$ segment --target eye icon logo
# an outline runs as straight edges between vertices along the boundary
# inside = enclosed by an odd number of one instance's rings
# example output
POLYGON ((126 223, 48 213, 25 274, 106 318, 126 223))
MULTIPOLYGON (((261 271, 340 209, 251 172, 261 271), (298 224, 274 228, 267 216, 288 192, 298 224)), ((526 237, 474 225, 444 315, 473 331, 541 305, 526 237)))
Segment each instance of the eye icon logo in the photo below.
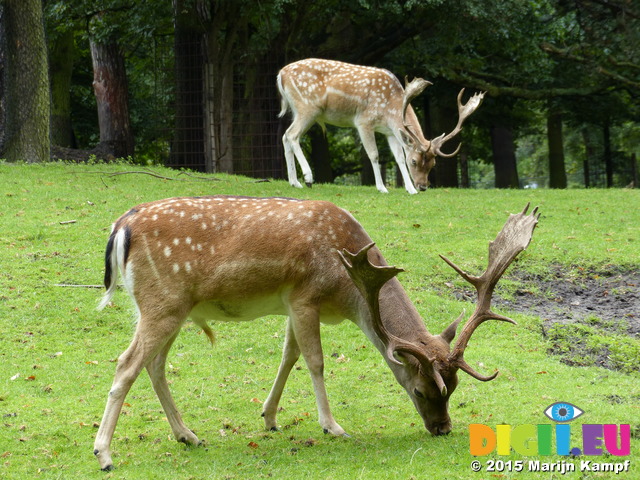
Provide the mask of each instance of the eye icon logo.
POLYGON ((559 422, 568 422, 573 420, 579 417, 584 413, 581 409, 574 405, 566 402, 556 402, 545 409, 544 414, 549 418, 554 421, 559 422))

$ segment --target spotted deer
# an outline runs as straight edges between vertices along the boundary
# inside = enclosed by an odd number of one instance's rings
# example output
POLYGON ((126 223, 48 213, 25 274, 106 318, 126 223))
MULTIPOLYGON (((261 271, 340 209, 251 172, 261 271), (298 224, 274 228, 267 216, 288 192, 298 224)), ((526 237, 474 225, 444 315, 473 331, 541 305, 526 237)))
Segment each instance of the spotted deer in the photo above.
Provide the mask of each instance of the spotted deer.
POLYGON ((401 269, 389 266, 363 227, 350 213, 327 201, 307 201, 284 198, 255 198, 228 196, 190 198, 174 198, 137 205, 119 218, 114 224, 106 248, 104 281, 107 291, 99 307, 108 306, 116 290, 118 271, 140 314, 133 339, 119 360, 93 450, 103 471, 113 468, 110 444, 125 397, 142 369, 146 369, 177 441, 198 446, 199 438, 185 425, 172 398, 165 376, 165 363, 171 347, 188 316, 214 342, 207 320, 245 321, 271 314, 288 316, 282 358, 272 389, 264 402, 262 414, 267 429, 276 430, 278 405, 289 374, 301 353, 310 373, 318 410, 318 420, 325 433, 346 435, 345 430, 332 418, 323 376, 324 363, 320 334, 320 323, 336 324, 347 318, 355 322, 377 349, 414 404, 428 431, 437 436, 449 433, 452 427, 447 404, 457 385, 459 369, 482 381, 492 380, 498 374, 482 375, 464 360, 464 352, 475 329, 487 319, 511 320, 490 311, 491 295, 501 275, 519 252, 527 247, 538 218, 535 213, 512 215, 489 248, 489 267, 480 277, 472 276, 445 260, 479 291, 476 310, 466 322, 457 341, 451 346, 462 315, 439 335, 431 334, 396 277, 401 269))
POLYGON ((460 90, 457 100, 459 118, 456 126, 450 133, 426 140, 410 102, 432 83, 420 78, 407 82, 404 89, 396 77, 388 70, 323 59, 306 59, 289 64, 281 69, 277 77, 277 84, 281 99, 280 118, 290 110, 293 115, 293 121, 282 137, 287 167, 289 183, 295 187, 302 187, 297 178, 295 159, 299 162, 306 183, 309 187, 313 182, 313 174, 300 146, 300 139, 314 123, 319 123, 324 130, 325 124, 356 128, 373 168, 377 188, 380 192, 387 193, 381 174, 375 132, 381 133, 385 136, 400 171, 406 190, 411 194, 417 193, 416 186, 422 191, 427 189, 429 173, 436 163, 436 157, 450 158, 458 153, 460 146, 452 153, 444 153, 441 148, 461 131, 463 122, 479 107, 486 92, 474 94, 465 105, 461 103, 464 89, 460 90))

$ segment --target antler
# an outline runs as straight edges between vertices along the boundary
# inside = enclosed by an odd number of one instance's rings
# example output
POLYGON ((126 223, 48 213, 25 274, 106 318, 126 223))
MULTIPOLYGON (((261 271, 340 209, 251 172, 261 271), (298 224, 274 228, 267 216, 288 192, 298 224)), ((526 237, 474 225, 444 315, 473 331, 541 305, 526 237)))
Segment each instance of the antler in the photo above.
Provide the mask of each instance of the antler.
POLYGON ((404 121, 406 115, 406 111, 410 102, 424 90, 424 89, 429 86, 433 84, 425 79, 419 78, 415 78, 410 82, 408 82, 408 78, 405 76, 405 89, 403 99, 403 104, 402 117, 404 121))
POLYGON ((405 75, 405 89, 403 99, 402 117, 404 126, 407 133, 413 140, 418 148, 424 150, 422 143, 406 120, 406 112, 411 100, 420 94, 424 89, 432 84, 432 83, 421 78, 414 78, 410 83, 405 75))
POLYGON ((376 243, 372 243, 362 248, 356 255, 344 249, 339 254, 341 260, 354 283, 365 299, 372 315, 372 325, 376 334, 386 347, 386 356, 392 363, 403 364, 395 358, 394 354, 398 352, 412 355, 418 360, 424 373, 432 376, 443 396, 446 396, 447 389, 440 373, 434 365, 434 360, 427 357, 423 349, 412 343, 399 338, 388 331, 381 319, 379 305, 379 292, 383 285, 392 278, 404 270, 393 266, 374 266, 368 259, 368 252, 376 243))
POLYGON ((463 87, 458 94, 457 101, 459 116, 456 127, 448 134, 443 134, 431 140, 431 147, 434 153, 444 158, 449 158, 455 156, 459 151, 461 144, 459 144, 455 151, 449 154, 445 154, 441 150, 445 143, 457 135, 462 129, 462 125, 466 118, 472 114, 481 104, 486 92, 476 93, 469 99, 467 103, 463 105, 461 102, 463 94, 465 89, 463 87))
POLYGON ((516 324, 512 319, 495 313, 491 311, 491 302, 493 291, 500 278, 517 255, 527 247, 531 240, 532 234, 540 216, 536 207, 530 215, 526 214, 530 204, 527 204, 522 213, 511 215, 494 241, 489 243, 489 252, 488 267, 480 277, 473 276, 465 272, 444 256, 439 256, 476 288, 478 298, 475 310, 464 326, 449 356, 450 364, 459 368, 479 380, 484 381, 491 380, 497 376, 497 371, 491 376, 481 375, 465 362, 463 356, 469 340, 476 328, 486 320, 493 319, 516 324))

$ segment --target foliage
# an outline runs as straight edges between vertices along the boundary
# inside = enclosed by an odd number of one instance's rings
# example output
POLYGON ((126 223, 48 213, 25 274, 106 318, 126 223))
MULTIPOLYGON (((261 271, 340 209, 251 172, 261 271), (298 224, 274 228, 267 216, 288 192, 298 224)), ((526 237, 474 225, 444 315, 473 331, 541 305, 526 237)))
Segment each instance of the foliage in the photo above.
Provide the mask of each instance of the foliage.
MULTIPOLYGON (((146 374, 142 374, 128 395, 114 439, 116 471, 102 475, 92 454, 93 442, 113 375, 117 356, 126 348, 134 329, 132 305, 124 292, 116 293, 114 306, 98 313, 95 309, 102 290, 61 285, 99 285, 102 281, 104 248, 111 221, 137 203, 170 196, 214 194, 285 196, 330 200, 354 213, 392 263, 406 268, 400 279, 433 333, 442 329, 470 304, 455 300, 445 282, 462 282, 436 255, 442 253, 470 272, 479 272, 486 260, 488 242, 502 226, 508 213, 518 211, 528 201, 541 206, 542 217, 531 244, 511 269, 543 274, 553 262, 569 272, 582 268, 637 268, 640 216, 637 190, 531 191, 433 190, 411 197, 402 189, 391 189, 388 195, 379 195, 374 188, 315 185, 313 189, 295 190, 283 181, 259 182, 240 176, 196 176, 161 168, 143 170, 172 180, 147 175, 138 167, 122 164, 75 165, 71 164, 15 165, 0 163, 0 189, 2 196, 0 243, 0 315, 2 319, 0 361, 0 476, 6 479, 92 477, 117 479, 292 478, 413 478, 470 479, 468 423, 525 425, 548 422, 541 412, 554 401, 571 401, 585 411, 585 423, 630 423, 637 432, 638 371, 624 373, 593 367, 573 368, 546 354, 551 343, 541 337, 541 318, 516 314, 517 326, 489 322, 478 331, 466 356, 479 369, 500 368, 499 378, 485 385, 463 375, 450 404, 455 431, 444 439, 427 435, 413 407, 379 355, 352 323, 322 327, 328 390, 334 414, 353 437, 335 438, 321 434, 310 379, 302 361, 287 383, 279 416, 280 432, 264 432, 260 411, 278 367, 284 332, 283 318, 273 317, 243 324, 215 323, 218 341, 212 349, 197 327, 187 323, 169 355, 168 379, 187 424, 206 440, 202 448, 186 448, 174 441, 146 374)), ((637 452, 640 440, 632 437, 631 451, 637 452)), ((538 473, 524 473, 517 478, 540 478, 538 473)), ((514 283, 509 269, 505 286, 514 283)), ((528 460, 515 454, 505 459, 528 460)), ((547 461, 566 460, 552 455, 547 461)))

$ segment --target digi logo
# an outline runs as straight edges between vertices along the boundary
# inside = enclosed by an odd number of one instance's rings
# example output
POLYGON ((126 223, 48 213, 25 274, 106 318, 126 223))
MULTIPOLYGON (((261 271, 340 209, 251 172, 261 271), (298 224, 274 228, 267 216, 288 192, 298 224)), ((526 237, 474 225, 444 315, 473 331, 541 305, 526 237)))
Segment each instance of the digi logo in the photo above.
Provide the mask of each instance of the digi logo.
POLYGON ((579 417, 584 413, 581 409, 574 405, 570 403, 564 402, 556 402, 545 409, 544 414, 550 419, 556 422, 568 422, 574 420, 579 417))

